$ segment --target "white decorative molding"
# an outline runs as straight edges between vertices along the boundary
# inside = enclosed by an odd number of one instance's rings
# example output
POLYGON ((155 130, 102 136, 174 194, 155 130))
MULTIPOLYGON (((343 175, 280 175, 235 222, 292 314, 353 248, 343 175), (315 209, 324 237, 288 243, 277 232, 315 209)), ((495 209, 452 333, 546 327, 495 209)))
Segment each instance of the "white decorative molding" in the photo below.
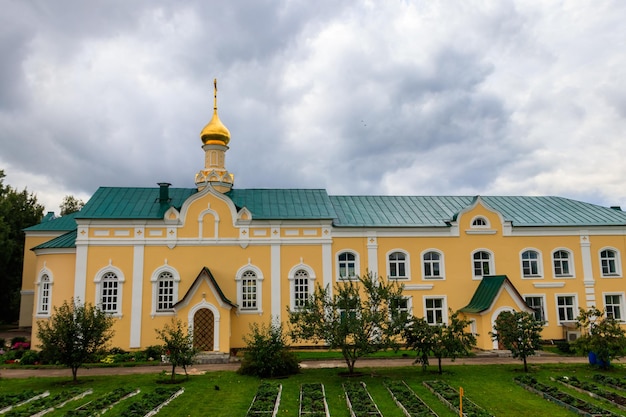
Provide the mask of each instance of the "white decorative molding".
POLYGON ((565 283, 563 282, 535 282, 534 284, 533 282, 533 287, 538 288, 561 288, 565 287, 565 283))
POLYGON ((412 290, 418 291, 431 290, 435 287, 434 286, 433 284, 407 284, 409 285, 404 285, 404 289, 408 291, 414 291, 412 290))

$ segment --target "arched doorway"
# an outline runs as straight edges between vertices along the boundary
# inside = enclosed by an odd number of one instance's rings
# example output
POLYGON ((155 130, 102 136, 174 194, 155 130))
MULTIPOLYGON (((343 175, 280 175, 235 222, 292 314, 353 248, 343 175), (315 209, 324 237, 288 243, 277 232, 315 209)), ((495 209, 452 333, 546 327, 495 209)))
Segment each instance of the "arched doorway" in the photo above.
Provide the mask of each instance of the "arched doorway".
POLYGON ((201 308, 195 312, 193 320, 193 346, 200 351, 214 351, 214 314, 209 308, 201 308))
MULTIPOLYGON (((510 312, 512 313, 516 311, 511 307, 509 306, 503 306, 505 307, 501 307, 494 311, 491 317, 491 329, 493 329, 497 318, 501 313, 506 312, 510 312)), ((499 350, 503 350, 504 348, 505 347, 501 344, 499 340, 493 340, 493 349, 499 350)))

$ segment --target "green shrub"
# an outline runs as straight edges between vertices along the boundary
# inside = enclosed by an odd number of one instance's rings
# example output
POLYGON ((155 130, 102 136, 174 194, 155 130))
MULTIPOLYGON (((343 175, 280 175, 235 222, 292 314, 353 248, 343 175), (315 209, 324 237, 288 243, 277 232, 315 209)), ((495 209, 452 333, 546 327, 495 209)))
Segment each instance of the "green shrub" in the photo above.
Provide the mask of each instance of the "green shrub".
POLYGON ((565 353, 571 353, 572 351, 570 343, 564 340, 560 340, 555 342, 557 348, 560 352, 565 353))
POLYGON ((31 365, 35 364, 39 362, 39 353, 36 351, 32 350, 28 350, 23 352, 23 354, 20 361, 20 364, 25 365, 31 365))
POLYGON ((148 346, 145 350, 144 352, 148 360, 151 358, 154 360, 160 360, 161 355, 163 354, 163 350, 162 346, 156 345, 152 345, 154 346, 148 346))
POLYGON ((267 326, 255 323, 250 326, 250 333, 243 338, 247 345, 245 350, 241 366, 238 372, 245 375, 252 375, 264 378, 267 377, 274 377, 291 375, 299 372, 299 367, 298 360, 295 354, 289 350, 281 325, 272 323, 267 326))
POLYGON ((27 338, 23 336, 16 336, 11 339, 10 345, 12 346, 16 344, 17 343, 23 343, 27 342, 27 338))

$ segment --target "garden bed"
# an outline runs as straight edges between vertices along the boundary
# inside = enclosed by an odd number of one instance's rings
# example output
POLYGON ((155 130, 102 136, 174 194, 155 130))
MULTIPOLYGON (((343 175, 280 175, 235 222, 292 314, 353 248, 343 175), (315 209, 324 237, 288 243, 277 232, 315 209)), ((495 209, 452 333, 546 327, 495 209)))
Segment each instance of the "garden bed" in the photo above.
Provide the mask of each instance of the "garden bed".
POLYGON ((580 381, 575 377, 561 376, 555 380, 570 388, 582 393, 601 400, 610 402, 613 405, 623 410, 626 410, 626 397, 623 396, 611 391, 604 389, 593 383, 580 381))
POLYGON ((350 412, 351 417, 382 417, 382 415, 376 404, 373 400, 366 387, 365 383, 361 382, 352 382, 348 383, 344 383, 343 387, 346 397, 347 404, 350 412))
POLYGON ((41 391, 26 390, 18 393, 6 394, 0 395, 0 414, 4 414, 6 413, 15 407, 18 407, 28 403, 50 395, 49 391, 43 392, 41 391))
POLYGON ((402 410, 406 417, 437 417, 437 415, 426 403, 422 401, 408 385, 403 381, 388 380, 383 383, 400 409, 402 410))
POLYGON ((583 416, 594 417, 602 417, 607 416, 612 417, 616 417, 619 415, 581 399, 559 390, 555 387, 550 386, 540 383, 533 377, 525 375, 514 378, 515 382, 529 391, 539 395, 545 399, 561 406, 571 411, 583 416))
MULTIPOLYGON (((423 384, 425 386, 445 404, 453 411, 457 414, 460 414, 460 393, 443 381, 435 380, 433 381, 424 381, 423 384)), ((493 417, 490 413, 468 399, 464 397, 463 402, 463 415, 467 417, 493 417)))
POLYGON ((38 417, 46 414, 64 406, 71 401, 74 401, 92 393, 91 389, 87 390, 71 389, 41 397, 32 401, 26 402, 19 406, 12 409, 3 415, 7 417, 38 417))
POLYGON ((299 417, 329 417, 330 415, 326 399, 324 385, 322 384, 316 384, 310 383, 300 385, 300 400, 299 417))
POLYGON ((593 377, 594 381, 604 385, 608 386, 617 390, 626 391, 626 378, 619 378, 608 376, 601 374, 595 374, 593 377))
POLYGON ((277 385, 264 382, 257 389, 257 391, 247 412, 246 417, 276 416, 280 402, 282 390, 282 385, 277 385))
POLYGON ((110 392, 109 392, 102 396, 81 406, 74 410, 70 410, 64 414, 64 417, 96 417, 103 414, 125 399, 132 397, 138 394, 141 390, 127 387, 120 387, 110 392))
POLYGON ((152 392, 146 393, 137 398, 120 413, 120 417, 130 417, 141 416, 148 417, 156 414, 173 400, 184 393, 184 388, 162 387, 158 387, 152 392))

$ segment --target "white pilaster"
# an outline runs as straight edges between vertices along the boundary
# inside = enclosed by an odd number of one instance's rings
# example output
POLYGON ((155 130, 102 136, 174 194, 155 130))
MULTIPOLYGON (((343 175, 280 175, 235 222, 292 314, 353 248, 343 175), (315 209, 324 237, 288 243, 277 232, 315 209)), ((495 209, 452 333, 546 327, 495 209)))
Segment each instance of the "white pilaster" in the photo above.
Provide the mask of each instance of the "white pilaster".
POLYGON ((322 269, 323 281, 322 286, 325 288, 332 288, 332 276, 333 262, 331 248, 331 243, 322 243, 322 269))
POLYGON ((271 311, 272 319, 276 318, 280 322, 282 321, 281 316, 281 306, 283 305, 281 297, 281 268, 280 266, 281 258, 280 254, 281 250, 280 243, 271 243, 271 277, 270 281, 271 297, 271 311))
POLYGON ((87 265, 87 261, 88 247, 84 244, 80 244, 77 238, 76 247, 76 264, 75 269, 74 292, 74 297, 78 302, 83 303, 86 301, 86 283, 87 265))
POLYGON ((368 271, 373 274, 378 275, 378 250, 377 237, 375 232, 367 232, 367 241, 368 263, 368 271))
POLYGON ((137 348, 141 347, 141 330, 142 312, 143 290, 143 277, 144 255, 144 245, 134 245, 133 263, 132 286, 132 303, 131 314, 130 337, 130 348, 137 348))

